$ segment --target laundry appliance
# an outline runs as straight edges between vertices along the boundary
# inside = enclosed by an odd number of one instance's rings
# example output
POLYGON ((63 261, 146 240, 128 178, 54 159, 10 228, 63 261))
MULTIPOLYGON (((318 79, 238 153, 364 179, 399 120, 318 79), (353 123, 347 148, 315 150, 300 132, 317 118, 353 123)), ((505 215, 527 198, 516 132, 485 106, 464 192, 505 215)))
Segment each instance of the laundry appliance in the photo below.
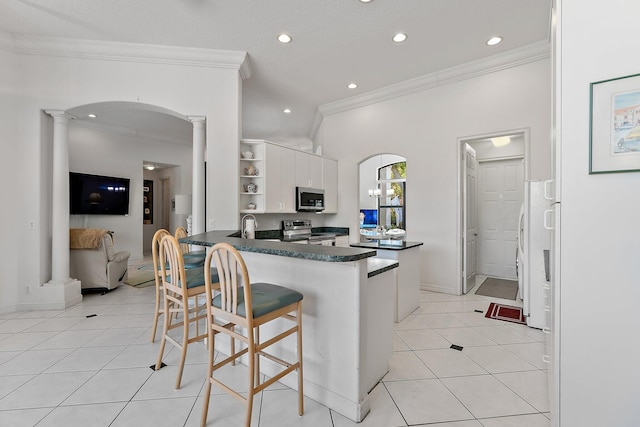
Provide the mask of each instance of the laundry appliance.
POLYGON ((552 203, 545 195, 545 181, 525 181, 524 203, 520 215, 516 261, 519 291, 519 295, 523 302, 523 313, 527 321, 528 326, 541 329, 546 328, 546 316, 547 304, 545 300, 545 288, 547 284, 547 277, 545 269, 545 251, 549 251, 551 244, 551 232, 545 225, 545 216, 550 209, 552 203))

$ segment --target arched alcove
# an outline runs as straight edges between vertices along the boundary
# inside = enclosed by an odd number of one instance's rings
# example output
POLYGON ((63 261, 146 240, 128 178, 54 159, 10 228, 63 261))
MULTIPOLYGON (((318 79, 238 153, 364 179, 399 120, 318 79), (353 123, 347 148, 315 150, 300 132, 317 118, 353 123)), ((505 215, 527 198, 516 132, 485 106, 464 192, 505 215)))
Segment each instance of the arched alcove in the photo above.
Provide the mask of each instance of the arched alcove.
MULTIPOLYGON (((406 223, 405 210, 406 166, 404 170, 404 177, 387 175, 380 177, 380 171, 395 164, 406 164, 406 158, 396 154, 385 153, 371 156, 359 163, 359 182, 358 192, 360 216, 360 233, 366 239, 366 234, 380 227, 387 229, 392 228, 400 228, 400 223, 404 229, 406 223)), ((386 170, 391 171, 392 167, 386 170)))

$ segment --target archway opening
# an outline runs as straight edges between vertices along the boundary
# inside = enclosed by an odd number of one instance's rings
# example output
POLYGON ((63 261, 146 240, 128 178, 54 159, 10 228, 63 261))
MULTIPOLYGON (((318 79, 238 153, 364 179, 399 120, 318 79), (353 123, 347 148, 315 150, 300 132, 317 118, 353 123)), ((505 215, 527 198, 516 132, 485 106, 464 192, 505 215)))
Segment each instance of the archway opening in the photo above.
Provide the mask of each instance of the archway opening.
POLYGON ((407 222, 406 210, 407 200, 407 175, 406 158, 396 154, 380 154, 369 157, 359 164, 359 224, 360 240, 364 241, 393 238, 402 239, 406 236, 407 222))

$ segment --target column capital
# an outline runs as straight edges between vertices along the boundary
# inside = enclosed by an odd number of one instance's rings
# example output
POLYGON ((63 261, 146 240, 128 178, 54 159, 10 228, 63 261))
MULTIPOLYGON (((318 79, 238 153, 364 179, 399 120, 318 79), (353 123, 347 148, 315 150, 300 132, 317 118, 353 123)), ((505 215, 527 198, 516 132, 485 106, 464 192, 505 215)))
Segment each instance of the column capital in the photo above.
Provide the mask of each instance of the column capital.
POLYGON ((64 110, 60 110, 48 109, 43 111, 47 114, 54 118, 55 119, 66 119, 64 120, 74 119, 75 117, 64 110))
POLYGON ((194 126, 198 124, 199 123, 205 124, 206 122, 206 117, 204 116, 186 116, 188 120, 192 122, 194 125, 194 126))

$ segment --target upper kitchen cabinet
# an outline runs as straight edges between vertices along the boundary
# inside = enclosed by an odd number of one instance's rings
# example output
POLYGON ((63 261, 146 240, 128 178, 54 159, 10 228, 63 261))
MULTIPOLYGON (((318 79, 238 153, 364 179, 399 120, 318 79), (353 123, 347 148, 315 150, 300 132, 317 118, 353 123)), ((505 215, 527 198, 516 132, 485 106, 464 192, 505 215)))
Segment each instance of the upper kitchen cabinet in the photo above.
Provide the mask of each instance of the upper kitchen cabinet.
POLYGON ((324 213, 338 213, 338 164, 336 160, 326 158, 322 158, 322 181, 324 190, 325 202, 325 208, 324 213))
POLYGON ((337 213, 338 185, 338 170, 337 161, 262 140, 245 139, 240 141, 240 177, 239 182, 240 186, 239 213, 295 213, 296 186, 324 189, 325 199, 325 213, 337 213))
POLYGON ((292 213, 296 212, 295 201, 295 157, 296 151, 269 143, 264 143, 265 155, 265 165, 266 169, 265 176, 265 212, 270 213, 292 213))
POLYGON ((323 189, 323 183, 322 178, 323 176, 323 166, 322 162, 323 158, 314 154, 297 151, 295 153, 295 186, 323 189))

